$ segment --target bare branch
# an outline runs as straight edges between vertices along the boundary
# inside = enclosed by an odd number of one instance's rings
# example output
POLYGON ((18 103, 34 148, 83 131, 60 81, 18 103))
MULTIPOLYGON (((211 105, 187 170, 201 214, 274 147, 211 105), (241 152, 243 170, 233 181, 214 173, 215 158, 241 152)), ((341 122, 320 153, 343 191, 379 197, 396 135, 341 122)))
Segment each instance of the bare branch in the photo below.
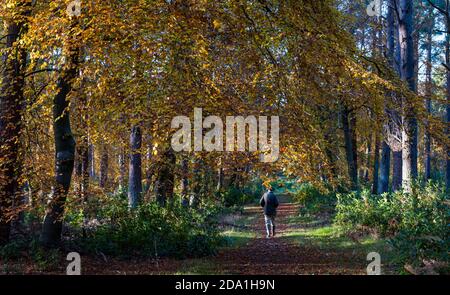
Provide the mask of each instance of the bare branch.
POLYGON ((439 12, 448 17, 449 15, 448 9, 447 11, 446 11, 437 5, 432 1, 431 0, 427 0, 427 1, 431 6, 439 11, 439 12))

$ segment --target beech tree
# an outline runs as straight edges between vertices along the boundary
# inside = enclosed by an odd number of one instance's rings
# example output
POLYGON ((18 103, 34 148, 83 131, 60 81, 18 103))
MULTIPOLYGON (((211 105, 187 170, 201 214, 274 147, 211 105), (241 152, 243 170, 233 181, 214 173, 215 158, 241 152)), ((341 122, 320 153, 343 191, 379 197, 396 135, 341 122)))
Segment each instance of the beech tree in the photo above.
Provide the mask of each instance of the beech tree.
POLYGON ((78 19, 74 17, 71 21, 67 36, 63 50, 65 61, 61 70, 57 83, 57 91, 53 100, 53 126, 55 142, 55 182, 51 199, 48 204, 48 206, 44 220, 40 239, 42 244, 46 246, 54 246, 58 244, 60 240, 62 231, 64 206, 67 194, 70 188, 72 175, 74 166, 75 148, 76 144, 71 129, 69 108, 69 96, 72 91, 74 80, 77 78, 79 67, 80 50, 78 37, 80 36, 78 19))
POLYGON ((0 11, 2 15, 5 30, 2 39, 6 39, 6 49, 2 57, 4 62, 4 67, 1 72, 2 78, 1 82, 0 105, 0 150, 1 154, 0 159, 0 245, 6 244, 9 240, 13 204, 17 202, 20 192, 20 181, 23 157, 20 153, 20 135, 22 131, 22 114, 24 107, 24 89, 26 70, 26 57, 27 51, 21 41, 27 29, 28 23, 27 19, 31 12, 31 6, 29 1, 16 1, 9 7, 5 4, 1 4, 0 11))

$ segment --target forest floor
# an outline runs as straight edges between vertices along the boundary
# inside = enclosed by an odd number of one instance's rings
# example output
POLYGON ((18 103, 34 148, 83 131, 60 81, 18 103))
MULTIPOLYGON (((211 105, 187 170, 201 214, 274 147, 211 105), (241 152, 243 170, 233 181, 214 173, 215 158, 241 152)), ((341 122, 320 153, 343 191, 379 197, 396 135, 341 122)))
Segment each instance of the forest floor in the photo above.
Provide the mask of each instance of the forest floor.
MULTIPOLYGON (((382 274, 394 273, 394 267, 388 263, 392 258, 392 252, 386 242, 369 237, 351 237, 339 235, 339 229, 332 225, 330 215, 325 213, 312 216, 299 216, 299 205, 292 203, 289 197, 281 195, 280 204, 276 220, 277 230, 276 238, 266 239, 265 232, 264 218, 261 208, 256 204, 245 206, 242 212, 223 216, 221 223, 222 234, 227 241, 227 245, 219 249, 217 254, 201 258, 189 259, 157 258, 144 258, 124 259, 109 257, 103 255, 91 256, 82 255, 81 261, 82 274, 118 274, 122 275, 151 274, 258 274, 286 274, 290 275, 301 274, 366 274, 366 268, 369 262, 366 258, 368 253, 377 252, 381 254, 382 274)), ((67 261, 60 262, 50 271, 45 269, 47 265, 38 265, 27 260, 16 264, 8 264, 0 269, 0 273, 45 274, 65 274, 67 261)))
POLYGON ((337 230, 330 222, 330 217, 326 215, 315 218, 306 218, 299 216, 299 206, 291 202, 288 197, 282 196, 276 221, 277 227, 277 233, 275 238, 266 239, 265 234, 264 219, 261 208, 256 205, 250 205, 245 207, 242 214, 231 215, 224 218, 225 224, 223 234, 229 242, 227 246, 220 249, 217 255, 196 259, 188 259, 180 260, 164 258, 159 259, 113 260, 105 259, 83 260, 83 273, 90 274, 259 274, 366 274, 367 260, 367 254, 373 251, 380 253, 382 258, 382 271, 387 274, 394 271, 390 265, 383 265, 383 258, 389 256, 389 250, 386 242, 367 237, 358 239, 336 235, 337 230))

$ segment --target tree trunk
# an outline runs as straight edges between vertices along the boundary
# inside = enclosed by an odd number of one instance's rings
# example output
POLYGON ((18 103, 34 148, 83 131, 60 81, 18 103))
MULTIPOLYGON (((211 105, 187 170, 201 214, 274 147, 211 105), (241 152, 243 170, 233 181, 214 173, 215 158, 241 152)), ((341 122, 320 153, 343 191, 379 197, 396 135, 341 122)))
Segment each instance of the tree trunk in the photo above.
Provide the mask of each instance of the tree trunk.
POLYGON ((130 208, 135 208, 139 205, 140 198, 142 191, 142 164, 141 153, 142 137, 141 130, 139 126, 136 125, 132 127, 130 138, 130 145, 131 151, 130 155, 129 174, 128 199, 130 208))
POLYGON ((126 165, 126 155, 124 150, 121 146, 118 159, 119 173, 119 185, 120 189, 124 188, 125 187, 125 183, 126 165))
POLYGON ((356 179, 355 183, 357 188, 359 184, 358 175, 357 176, 358 168, 358 161, 357 142, 357 138, 356 129, 357 123, 356 114, 352 113, 349 113, 350 123, 350 131, 351 135, 352 147, 351 145, 353 157, 356 174, 356 179))
POLYGON ((182 160, 181 161, 181 171, 182 175, 181 184, 182 188, 181 190, 182 200, 182 204, 187 207, 189 204, 189 160, 188 156, 183 156, 182 160))
POLYGON ((83 199, 86 195, 89 185, 89 160, 88 141, 87 136, 83 136, 78 147, 78 153, 79 153, 78 157, 81 181, 80 182, 80 191, 83 197, 83 199))
POLYGON ((69 101, 68 97, 72 89, 72 84, 77 76, 78 70, 79 46, 73 31, 77 24, 75 19, 71 25, 71 29, 68 33, 69 37, 64 48, 66 60, 57 82, 57 93, 53 100, 53 124, 55 143, 55 186, 53 192, 53 196, 49 203, 44 220, 40 240, 43 245, 47 247, 54 247, 58 245, 61 239, 63 210, 67 194, 70 187, 72 174, 74 166, 75 142, 71 130, 69 110, 69 101))
MULTIPOLYGON (((448 137, 450 137, 450 129, 449 125, 450 123, 450 14, 448 2, 447 1, 446 13, 445 17, 446 29, 445 56, 445 60, 447 68, 446 75, 446 83, 447 97, 446 116, 447 128, 446 132, 448 137)), ((450 192, 450 146, 447 146, 446 149, 447 158, 446 163, 446 184, 447 192, 450 192)))
MULTIPOLYGON (((191 195, 190 201, 190 205, 192 208, 196 208, 199 206, 201 198, 202 188, 202 179, 203 175, 202 166, 203 162, 202 161, 199 157, 196 157, 195 160, 193 174, 194 174, 192 188, 193 186, 193 191, 191 195)), ((237 180, 235 177, 236 184, 237 186, 237 180)))
POLYGON ((372 161, 372 156, 371 158, 372 150, 372 138, 369 138, 367 145, 366 154, 367 159, 366 160, 366 169, 364 173, 364 180, 366 183, 369 182, 371 165, 372 161))
POLYGON ((396 191, 402 188, 402 178, 403 172, 402 174, 403 167, 402 163, 403 161, 402 156, 402 152, 400 151, 394 151, 393 154, 393 172, 392 187, 393 191, 396 191))
POLYGON ((104 144, 102 151, 102 153, 100 163, 100 180, 99 185, 101 188, 105 188, 106 185, 108 180, 108 159, 109 159, 108 155, 108 151, 106 146, 104 144))
POLYGON ((217 169, 218 173, 217 182, 216 191, 219 192, 222 190, 224 183, 224 171, 222 166, 222 162, 219 163, 218 171, 217 169))
MULTIPOLYGON (((426 76, 425 95, 426 99, 425 104, 426 111, 431 115, 431 106, 432 84, 432 40, 434 25, 434 19, 430 16, 427 33, 426 48, 426 56, 427 54, 426 63, 426 76)), ((431 138, 429 130, 429 126, 426 126, 424 134, 424 176, 425 180, 429 180, 431 177, 431 138)))
POLYGON ((148 145, 147 143, 146 159, 145 178, 145 193, 147 193, 151 187, 153 174, 152 159, 152 155, 153 147, 151 142, 151 138, 150 135, 148 139, 147 137, 148 145))
MULTIPOLYGON (((400 35, 399 31, 398 24, 399 23, 395 24, 394 16, 396 13, 397 0, 390 0, 390 4, 392 16, 392 20, 389 24, 389 30, 388 32, 392 33, 392 36, 388 36, 389 42, 392 46, 389 50, 389 55, 392 55, 391 61, 391 65, 396 72, 400 75, 401 69, 401 64, 400 35), (395 40, 397 41, 395 44, 395 40)), ((392 181, 392 190, 395 191, 400 189, 402 185, 402 154, 401 149, 391 147, 392 153, 393 170, 392 173, 393 174, 392 181)), ((400 116, 396 110, 392 110, 391 119, 393 123, 394 127, 393 131, 398 138, 400 146, 402 141, 401 121, 400 116)), ((393 103, 401 105, 401 101, 393 96, 393 103)))
POLYGON ((22 127, 21 122, 21 117, 24 104, 23 90, 24 86, 24 73, 26 65, 26 52, 17 42, 20 38, 26 25, 24 20, 18 20, 18 22, 5 21, 5 27, 7 35, 6 40, 6 46, 11 52, 3 57, 5 67, 3 72, 0 101, 0 150, 2 154, 0 164, 0 246, 9 242, 11 226, 10 218, 9 214, 12 208, 14 200, 20 191, 19 184, 19 179, 22 171, 22 160, 20 154, 20 135, 22 127))
POLYGON ((95 157, 94 144, 91 142, 90 141, 88 148, 88 153, 89 171, 89 175, 91 179, 96 179, 95 164, 95 157))
MULTIPOLYGON (((403 108, 405 109, 405 113, 402 117, 403 128, 402 129, 402 154, 403 166, 402 171, 403 183, 403 187, 406 192, 411 192, 413 180, 417 178, 417 142, 418 138, 417 133, 417 120, 412 102, 406 101, 403 102, 403 108)), ((400 39, 401 69, 401 78, 406 81, 411 91, 416 93, 415 72, 414 43, 413 36, 413 2, 409 0, 400 0, 400 7, 399 31, 400 39)))
POLYGON ((379 152, 380 150, 380 135, 378 134, 376 134, 375 148, 374 151, 374 162, 373 179, 372 192, 373 194, 377 194, 378 193, 379 179, 380 156, 379 152))
POLYGON ((82 229, 84 239, 86 236, 86 228, 89 220, 91 216, 91 213, 89 209, 88 200, 89 178, 89 145, 87 131, 84 136, 82 136, 81 140, 79 145, 77 145, 79 153, 79 163, 81 167, 81 172, 80 191, 81 197, 83 204, 83 225, 82 229))
MULTIPOLYGON (((333 180, 338 179, 337 162, 337 152, 333 149, 336 145, 336 141, 335 137, 334 130, 332 131, 327 131, 324 136, 325 142, 326 140, 325 153, 328 159, 328 163, 331 175, 333 180)), ((339 124, 339 118, 337 118, 338 123, 336 124, 339 124)))
MULTIPOLYGON (((385 126, 384 139, 382 143, 382 148, 380 166, 379 185, 378 190, 378 194, 383 194, 389 191, 390 165, 391 167, 391 149, 387 141, 389 134, 387 134, 389 129, 389 122, 385 126)), ((388 0, 387 30, 386 51, 386 55, 389 63, 392 68, 395 69, 395 6, 394 8, 395 2, 394 0, 388 0)), ((388 116, 392 113, 385 106, 385 112, 388 116)), ((393 95, 387 95, 386 100, 392 99, 393 95)), ((388 117, 388 121, 393 119, 388 117)))
POLYGON ((345 144, 345 148, 347 161, 348 171, 351 183, 351 187, 354 191, 358 186, 358 175, 357 160, 355 156, 354 138, 352 128, 350 124, 351 120, 349 120, 350 114, 348 108, 344 107, 342 114, 343 127, 345 144))
POLYGON ((174 171, 176 163, 176 158, 173 150, 170 146, 165 152, 163 156, 159 171, 158 172, 158 178, 156 184, 156 199, 160 206, 165 206, 168 200, 172 199, 173 195, 174 183, 174 171))
POLYGON ((378 194, 382 194, 388 192, 389 190, 389 182, 391 155, 391 150, 388 144, 384 141, 383 141, 382 145, 382 149, 380 167, 380 174, 379 179, 378 194))

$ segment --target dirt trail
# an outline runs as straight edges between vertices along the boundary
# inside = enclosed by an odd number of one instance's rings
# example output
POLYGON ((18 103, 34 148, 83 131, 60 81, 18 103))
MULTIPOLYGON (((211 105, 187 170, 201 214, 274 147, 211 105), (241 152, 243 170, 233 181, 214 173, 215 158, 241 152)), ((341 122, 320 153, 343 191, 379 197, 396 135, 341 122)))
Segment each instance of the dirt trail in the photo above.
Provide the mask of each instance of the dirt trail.
POLYGON ((288 225, 287 218, 298 213, 298 206, 291 203, 281 203, 278 212, 276 221, 277 229, 277 233, 275 238, 267 239, 265 235, 264 218, 260 207, 247 207, 244 214, 257 216, 250 225, 252 229, 258 232, 257 237, 246 245, 235 249, 224 249, 213 259, 217 266, 218 270, 224 273, 235 274, 364 274, 362 264, 356 265, 352 253, 333 252, 328 249, 324 250, 300 244, 282 235, 292 229, 288 225))

